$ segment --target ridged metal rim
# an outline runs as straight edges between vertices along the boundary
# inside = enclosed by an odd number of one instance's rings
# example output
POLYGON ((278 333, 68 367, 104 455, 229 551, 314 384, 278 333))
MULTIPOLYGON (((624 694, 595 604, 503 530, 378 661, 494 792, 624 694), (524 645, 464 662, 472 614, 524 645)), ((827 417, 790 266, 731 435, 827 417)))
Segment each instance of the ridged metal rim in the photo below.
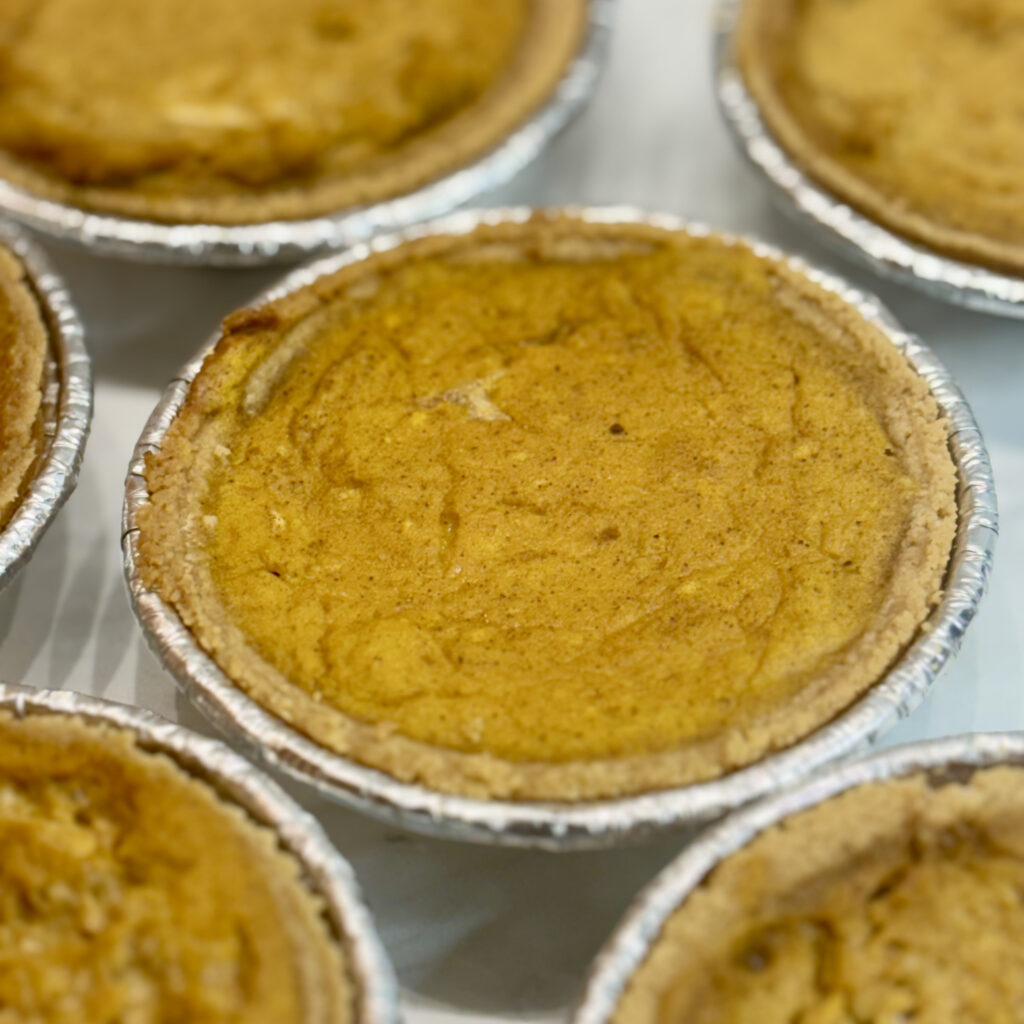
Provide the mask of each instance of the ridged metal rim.
POLYGON ((145 710, 66 690, 39 690, 26 686, 0 683, 0 708, 22 718, 32 715, 54 715, 114 726, 135 734, 141 748, 166 755, 190 775, 212 786, 221 798, 242 808, 253 821, 274 831, 284 849, 300 863, 307 887, 323 901, 328 922, 344 951, 347 969, 351 972, 358 1007, 354 1019, 359 1024, 396 1024, 400 1019, 397 982, 349 864, 331 844, 314 817, 296 804, 279 786, 222 743, 191 732, 145 710))
POLYGON ((818 228, 818 236, 834 249, 861 262, 883 276, 917 288, 938 299, 980 311, 1024 319, 1024 279, 952 258, 899 236, 845 204, 811 179, 791 158, 765 124, 756 102, 746 87, 735 57, 734 34, 744 0, 718 0, 715 16, 714 47, 715 92, 724 120, 744 156, 771 187, 771 195, 784 211, 818 228))
POLYGON ((4 588, 29 558, 62 505, 74 489, 83 455, 92 415, 92 381, 90 361, 84 343, 84 331, 66 287, 38 246, 8 223, 0 221, 0 243, 9 248, 25 267, 29 284, 38 302, 48 336, 50 357, 56 368, 55 393, 44 394, 44 426, 46 448, 23 498, 8 522, 0 531, 0 591, 4 588))
POLYGON ((608 47, 617 0, 588 0, 587 27, 579 49, 548 99, 530 116, 482 156, 409 193, 366 206, 352 207, 317 217, 242 225, 170 224, 91 211, 40 196, 27 189, 0 178, 0 209, 28 226, 56 238, 108 254, 155 262, 235 266, 293 262, 320 252, 358 243, 381 231, 392 231, 448 213, 480 194, 502 186, 537 157, 546 146, 578 114, 594 90, 608 47))
MULTIPOLYGON (((760 256, 784 260, 789 267, 844 299, 884 333, 928 385, 948 423, 950 451, 958 472, 958 524, 944 597, 904 655, 881 681, 840 716, 799 743, 724 777, 685 787, 634 796, 581 803, 491 801, 443 794, 419 785, 403 783, 322 748, 262 708, 234 685, 200 647, 172 609, 144 585, 136 570, 138 510, 150 500, 143 471, 146 454, 157 451, 216 337, 212 339, 170 384, 150 418, 135 449, 127 477, 123 524, 124 565, 133 608, 149 643, 190 699, 216 724, 255 757, 286 772, 340 802, 406 828, 442 837, 507 845, 562 849, 607 846, 665 829, 700 823, 793 783, 829 761, 850 754, 879 737, 920 702, 945 663, 956 653, 986 587, 997 530, 997 509, 989 459, 976 422, 959 389, 931 351, 917 339, 899 329, 879 303, 836 278, 760 242, 729 235, 717 236, 747 246, 760 256)), ((324 275, 410 240, 436 234, 467 234, 482 224, 523 223, 535 212, 530 208, 463 212, 361 245, 294 271, 254 301, 263 303, 294 292, 324 275)), ((594 224, 641 223, 702 237, 713 233, 707 228, 667 215, 650 215, 628 207, 557 210, 594 224)))
POLYGON ((890 748, 830 770, 794 788, 730 815, 691 844, 640 893, 591 966, 580 1002, 572 1017, 572 1024, 602 1024, 611 1020, 634 972, 644 963, 668 919, 719 863, 741 849, 769 827, 857 786, 957 767, 981 768, 1004 763, 1024 764, 1024 733, 969 734, 890 748))

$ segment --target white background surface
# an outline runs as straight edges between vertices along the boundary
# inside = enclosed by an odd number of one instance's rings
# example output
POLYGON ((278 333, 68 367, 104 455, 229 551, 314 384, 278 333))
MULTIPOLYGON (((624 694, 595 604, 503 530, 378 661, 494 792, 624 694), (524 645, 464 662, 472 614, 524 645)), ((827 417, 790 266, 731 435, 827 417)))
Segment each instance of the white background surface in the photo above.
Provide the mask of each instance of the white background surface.
MULTIPOLYGON (((995 466, 1003 526, 990 592, 957 664, 948 670, 925 705, 890 737, 894 741, 966 731, 1024 727, 1024 415, 1024 324, 963 312, 877 281, 834 258, 769 207, 766 191, 734 150, 716 113, 710 85, 710 0, 622 0, 610 62, 590 109, 528 172, 486 203, 627 203, 686 215, 720 227, 751 232, 833 268, 880 294, 904 325, 923 336, 953 371, 980 419, 995 466)), ((96 378, 96 413, 79 487, 30 563, 0 599, 0 677, 40 686, 67 687, 141 705, 210 732, 147 650, 130 613, 120 573, 119 524, 123 477, 134 442, 168 378, 193 353, 222 316, 274 280, 282 271, 179 270, 134 266, 49 247, 84 317, 96 378)), ((591 958, 635 893, 681 845, 674 836, 637 849, 566 856, 492 850, 411 838, 309 798, 341 850, 353 861, 404 987, 409 1022, 563 1019, 591 958)))

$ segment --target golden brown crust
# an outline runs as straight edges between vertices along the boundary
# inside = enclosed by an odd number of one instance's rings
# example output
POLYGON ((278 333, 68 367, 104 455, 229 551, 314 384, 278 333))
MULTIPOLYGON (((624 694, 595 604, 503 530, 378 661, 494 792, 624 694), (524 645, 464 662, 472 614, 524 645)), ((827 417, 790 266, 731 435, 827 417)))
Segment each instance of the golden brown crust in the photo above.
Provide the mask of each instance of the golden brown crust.
MULTIPOLYGON (((784 265, 771 263, 778 298, 793 315, 848 355, 870 385, 872 409, 919 489, 893 564, 887 596, 872 622, 827 671, 807 685, 798 704, 767 710, 757 719, 658 753, 560 762, 512 761, 484 753, 446 749, 403 736, 388 722, 367 725, 294 686, 256 652, 225 611, 202 551, 208 534, 202 504, 207 480, 224 466, 237 409, 226 396, 257 376, 270 387, 289 352, 267 359, 289 328, 372 274, 385 275, 408 260, 442 252, 506 249, 542 255, 547 252, 615 253, 624 247, 716 245, 646 226, 587 224, 572 218, 536 218, 529 224, 483 228, 464 238, 431 237, 349 267, 267 307, 230 318, 215 353, 198 376, 157 457, 147 460, 147 480, 153 501, 139 511, 139 570, 144 581, 175 609, 222 668, 256 700, 328 748, 406 780, 453 793, 521 799, 581 800, 669 787, 719 776, 800 739, 842 710, 885 672, 938 598, 955 526, 954 472, 946 447, 945 431, 927 387, 883 336, 838 298, 814 286, 784 265)), ((293 341, 301 347, 302 336, 292 331, 293 341)))
POLYGON ((1008 54, 1021 34, 998 24, 1020 18, 1012 4, 1002 0, 921 4, 911 0, 879 5, 859 19, 857 5, 843 5, 843 27, 831 26, 823 38, 797 36, 813 5, 799 5, 793 0, 744 0, 736 33, 736 52, 746 84, 777 141, 814 179, 867 216, 912 241, 949 256, 1015 274, 1024 273, 1024 221, 1020 214, 1020 154, 1013 102, 1020 89, 991 75, 1019 74, 1022 62, 1008 58, 982 76, 984 47, 1002 40, 1008 54), (862 96, 844 92, 855 73, 864 76, 862 96), (877 76, 880 60, 901 71, 899 76, 877 76), (906 127, 915 120, 922 125, 911 143, 906 127), (970 71, 974 58, 979 76, 970 71))
POLYGON ((719 864, 669 918, 644 962, 633 975, 613 1017, 617 1024, 659 1024, 682 1020, 702 1024, 757 1020, 766 1024, 800 1019, 845 1024, 857 1021, 907 1018, 932 1022, 979 1020, 1009 1024, 1019 1013, 1021 966, 1018 938, 1022 913, 1018 889, 1024 874, 1024 822, 1019 767, 1002 766, 978 771, 967 781, 930 779, 928 775, 859 786, 775 825, 719 864))
POLYGON ((144 751, 130 732, 73 718, 36 713, 19 719, 0 712, 0 829, 5 839, 4 892, 19 893, 22 902, 4 911, 8 969, 0 981, 0 997, 9 1011, 62 1024, 83 1020, 124 1019, 138 1012, 214 1022, 241 1019, 279 1024, 344 1024, 352 1019, 353 998, 341 951, 327 931, 322 910, 301 879, 297 862, 281 849, 275 836, 161 754, 144 751), (18 971, 11 970, 18 947, 30 952, 18 971))
MULTIPOLYGON (((113 169, 108 183, 90 183, 86 151, 104 141, 86 137, 80 153, 74 139, 64 140, 56 127, 58 145, 68 150, 62 159, 76 169, 73 178, 48 165, 47 144, 37 137, 51 126, 45 120, 26 134, 19 126, 12 136, 27 155, 0 150, 0 176, 35 195, 90 210, 167 223, 207 223, 231 225, 315 217, 405 195, 477 159, 491 149, 548 99, 579 49, 586 29, 587 0, 528 0, 527 26, 506 67, 473 102, 413 132, 375 153, 370 139, 365 160, 350 156, 363 143, 342 131, 336 141, 324 135, 324 148, 316 153, 303 132, 314 138, 320 126, 292 126, 269 115, 267 137, 254 140, 253 170, 263 149, 274 149, 279 134, 287 147, 290 131, 303 162, 290 170, 285 159, 279 177, 259 172, 261 179, 248 184, 245 163, 205 189, 202 177, 213 157, 195 157, 193 169, 187 160, 176 185, 172 140, 159 143, 168 150, 168 172, 160 171, 159 153, 152 157, 154 185, 135 183, 127 170, 121 182, 113 169), (335 160, 332 147, 345 155, 335 160), (189 174, 199 175, 190 186, 189 174)), ((6 44, 14 55, 31 16, 14 11, 8 19, 6 44)), ((129 160, 140 143, 130 140, 110 146, 111 158, 129 160)), ((29 78, 22 104, 32 111, 34 91, 42 87, 29 78)), ((333 62, 328 55, 315 58, 326 76, 333 62)), ((5 127, 4 97, 0 89, 0 131, 5 127)), ((69 118, 76 132, 88 129, 80 119, 69 118)), ((97 44, 105 47, 108 23, 104 17, 104 39, 97 44)), ((221 145, 230 147, 233 141, 228 133, 221 145)), ((303 26, 294 24, 288 31, 298 32, 303 26)))
POLYGON ((22 496, 33 467, 41 454, 43 445, 42 416, 48 345, 48 337, 35 295, 18 260, 6 249, 0 248, 0 530, 8 522, 22 496))

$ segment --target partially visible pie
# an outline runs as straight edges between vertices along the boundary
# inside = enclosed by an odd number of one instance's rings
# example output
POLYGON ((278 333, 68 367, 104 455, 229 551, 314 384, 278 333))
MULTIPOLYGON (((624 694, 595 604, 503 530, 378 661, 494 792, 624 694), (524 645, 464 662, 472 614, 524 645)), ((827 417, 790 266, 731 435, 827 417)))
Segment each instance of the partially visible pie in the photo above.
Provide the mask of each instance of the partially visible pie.
POLYGON ((578 49, 585 29, 587 0, 145 0, 112 4, 107 0, 9 0, 0 7, 0 176, 43 196, 92 210, 170 222, 247 223, 312 216, 403 195, 472 161, 497 144, 550 96, 578 49))
POLYGON ((643 965, 635 972, 613 1019, 618 1024, 852 1024, 909 1021, 921 1024, 968 1022, 1015 1024, 1024 1001, 1024 898, 1024 771, 1010 766, 980 770, 967 782, 936 782, 925 775, 858 787, 774 826, 720 864, 667 921, 643 965))
POLYGON ((354 998, 340 947, 328 932, 319 906, 300 878, 298 863, 280 850, 275 837, 164 756, 144 751, 129 732, 62 716, 32 714, 20 720, 2 712, 0 722, 0 948, 0 1020, 56 1023, 181 1021, 211 1024, 346 1024, 354 1019, 354 998))
POLYGON ((145 473, 152 501, 138 510, 138 570, 239 687, 325 747, 387 772, 449 792, 501 797, 577 800, 674 786, 719 776, 803 737, 844 709, 887 672, 939 598, 955 525, 954 472, 939 411, 924 382, 889 341, 851 307, 785 265, 730 242, 648 227, 541 217, 457 236, 431 236, 353 264, 279 301, 232 315, 145 473))
POLYGON ((26 281, 21 263, 9 250, 0 246, 0 530, 8 522, 22 496, 32 469, 42 452, 43 440, 42 408, 47 360, 48 336, 34 292, 26 281))
POLYGON ((901 235, 952 256, 1022 274, 1024 268, 1024 4, 1021 0, 743 0, 737 38, 738 55, 745 81, 773 133, 791 156, 830 191, 901 235))

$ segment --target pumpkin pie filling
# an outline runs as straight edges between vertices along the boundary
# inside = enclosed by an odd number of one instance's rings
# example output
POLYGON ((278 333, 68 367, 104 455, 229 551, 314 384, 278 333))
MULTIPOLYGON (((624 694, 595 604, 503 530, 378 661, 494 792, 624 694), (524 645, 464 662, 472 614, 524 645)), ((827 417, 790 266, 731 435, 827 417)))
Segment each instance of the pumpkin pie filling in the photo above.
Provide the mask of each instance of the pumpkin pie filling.
POLYGON ((783 144, 827 188, 900 233, 954 256, 1024 273, 1024 135, 1020 130, 1024 84, 1024 4, 1013 0, 746 0, 741 13, 738 53, 745 78, 768 123, 783 144))
POLYGON ((5 853, 0 866, 0 1019, 75 1024, 85 1021, 186 1020, 207 1024, 243 1020, 257 1024, 341 1024, 352 1019, 351 997, 340 952, 328 935, 320 910, 299 877, 297 864, 278 849, 275 838, 162 756, 142 751, 128 733, 64 718, 34 715, 20 720, 3 713, 0 717, 0 835, 5 853))
POLYGON ((1018 940, 1024 922, 1024 812, 1020 798, 1020 767, 979 771, 968 783, 947 782, 938 788, 926 776, 863 787, 796 816, 765 833, 717 867, 667 923, 649 957, 634 976, 614 1018, 620 1024, 687 1022, 691 1024, 789 1024, 856 1024, 868 1021, 912 1020, 930 1024, 976 1021, 1007 1024, 1017 1020, 1024 995, 1024 956, 1018 940))
POLYGON ((585 18, 585 0, 492 0, 486 3, 434 0, 157 0, 113 7, 104 0, 14 0, 0 14, 0 173, 34 192, 98 210, 170 221, 252 222, 313 215, 406 193, 483 154, 550 95, 578 47, 585 18))
POLYGON ((542 220, 427 241, 367 260, 288 299, 232 317, 147 473, 152 503, 140 511, 139 568, 240 686, 321 742, 399 775, 455 791, 572 798, 638 790, 711 777, 806 734, 872 684, 908 641, 938 595, 955 521, 952 468, 937 411, 922 381, 856 313, 781 265, 734 245, 651 229, 542 220))
POLYGON ((0 530, 8 522, 23 495, 27 480, 42 451, 43 439, 42 415, 44 382, 47 365, 47 334, 36 298, 26 280, 20 262, 7 250, 0 247, 0 530))

